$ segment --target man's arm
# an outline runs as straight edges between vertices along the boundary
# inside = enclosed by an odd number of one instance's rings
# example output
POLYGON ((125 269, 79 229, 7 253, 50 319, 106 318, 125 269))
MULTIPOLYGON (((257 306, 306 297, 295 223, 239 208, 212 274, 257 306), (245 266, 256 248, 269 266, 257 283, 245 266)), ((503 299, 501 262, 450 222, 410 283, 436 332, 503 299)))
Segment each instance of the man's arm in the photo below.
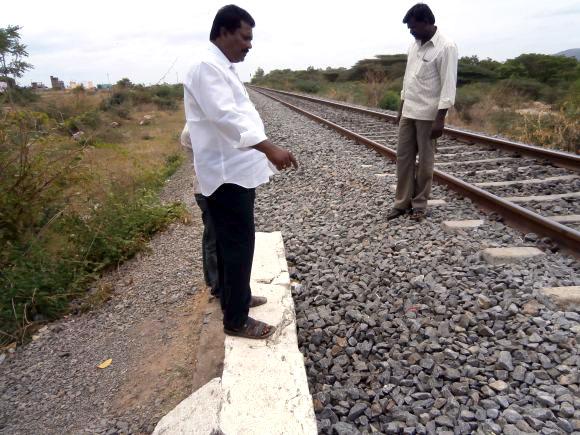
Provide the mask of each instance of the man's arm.
POLYGON ((258 144, 253 146, 253 148, 265 154, 269 161, 279 170, 290 168, 291 165, 296 169, 298 168, 298 164, 291 152, 281 147, 274 144, 267 139, 258 144))
POLYGON ((443 56, 441 64, 440 74, 441 84, 441 91, 436 118, 433 123, 431 134, 432 139, 439 138, 443 133, 445 119, 448 109, 454 105, 455 100, 457 76, 457 65, 458 55, 457 48, 454 44, 444 48, 443 56))
POLYGON ((256 126, 254 121, 236 110, 236 103, 230 87, 220 71, 211 65, 201 64, 197 78, 198 82, 186 84, 186 90, 188 85, 192 88, 194 97, 207 117, 220 127, 220 131, 238 143, 237 149, 251 147, 265 154, 275 167, 279 170, 288 168, 292 165, 297 168, 297 162, 291 153, 268 140, 261 126, 256 126))
POLYGON ((404 103, 404 99, 401 99, 396 120, 396 123, 399 124, 402 116, 402 112, 404 103))
POLYGON ((221 133, 233 142, 236 148, 244 148, 253 146, 267 139, 262 127, 244 113, 238 110, 232 89, 221 71, 212 65, 203 63, 199 66, 199 70, 192 78, 191 83, 185 83, 186 92, 188 92, 193 96, 208 119, 219 127, 221 133))

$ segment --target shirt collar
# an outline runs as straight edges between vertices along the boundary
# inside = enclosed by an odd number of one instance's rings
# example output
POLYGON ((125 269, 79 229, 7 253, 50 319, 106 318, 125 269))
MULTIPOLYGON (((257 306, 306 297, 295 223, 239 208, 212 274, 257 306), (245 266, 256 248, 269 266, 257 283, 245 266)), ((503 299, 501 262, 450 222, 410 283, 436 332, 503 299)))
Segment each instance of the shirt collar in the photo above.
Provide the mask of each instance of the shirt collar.
POLYGON ((208 46, 208 50, 213 54, 214 54, 218 61, 228 68, 234 69, 234 66, 220 49, 212 42, 210 42, 208 46))
POLYGON ((432 36, 430 40, 426 42, 428 45, 429 41, 435 47, 437 47, 439 44, 440 35, 439 33, 439 29, 437 29, 436 31, 435 29, 435 34, 432 36))
POLYGON ((425 43, 426 44, 421 44, 421 40, 420 39, 416 39, 415 42, 418 47, 422 47, 425 46, 430 43, 434 46, 436 46, 439 44, 440 38, 440 33, 438 29, 437 29, 435 33, 430 40, 425 43))

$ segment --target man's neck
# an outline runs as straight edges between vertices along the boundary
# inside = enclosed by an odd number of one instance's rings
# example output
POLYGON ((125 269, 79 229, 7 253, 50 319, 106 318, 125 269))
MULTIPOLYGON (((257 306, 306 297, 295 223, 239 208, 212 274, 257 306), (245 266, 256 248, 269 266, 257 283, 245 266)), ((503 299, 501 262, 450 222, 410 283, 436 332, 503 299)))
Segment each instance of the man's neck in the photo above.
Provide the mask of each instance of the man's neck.
POLYGON ((437 30, 437 26, 433 26, 433 28, 432 30, 426 39, 421 39, 421 45, 422 45, 431 40, 435 34, 437 30))
POLYGON ((209 41, 216 46, 229 61, 232 62, 228 55, 226 51, 219 42, 219 41, 215 40, 217 41, 209 41))

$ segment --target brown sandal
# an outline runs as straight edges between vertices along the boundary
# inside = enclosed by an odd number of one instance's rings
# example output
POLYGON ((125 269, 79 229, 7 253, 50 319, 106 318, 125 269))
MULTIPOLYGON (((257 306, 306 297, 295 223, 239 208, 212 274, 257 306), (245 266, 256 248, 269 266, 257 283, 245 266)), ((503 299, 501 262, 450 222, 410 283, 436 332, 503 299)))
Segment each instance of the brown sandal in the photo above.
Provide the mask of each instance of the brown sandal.
POLYGON ((271 336, 276 330, 275 326, 270 325, 255 319, 248 317, 247 321, 243 327, 239 329, 231 329, 224 327, 224 333, 228 335, 252 339, 265 339, 271 336))
POLYGON ((251 299, 249 307, 252 308, 257 307, 263 305, 267 303, 267 299, 266 297, 258 296, 252 296, 251 299))

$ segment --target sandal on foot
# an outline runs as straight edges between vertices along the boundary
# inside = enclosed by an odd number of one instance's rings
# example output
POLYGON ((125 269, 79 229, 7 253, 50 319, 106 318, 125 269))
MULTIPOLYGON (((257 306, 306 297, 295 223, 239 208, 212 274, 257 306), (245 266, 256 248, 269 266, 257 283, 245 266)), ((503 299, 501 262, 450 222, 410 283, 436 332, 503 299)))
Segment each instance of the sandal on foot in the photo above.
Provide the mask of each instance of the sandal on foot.
POLYGON ((257 307, 261 305, 263 305, 267 303, 267 299, 266 297, 258 296, 252 296, 251 299, 249 307, 252 308, 257 307))
POLYGON ((273 326, 252 318, 248 317, 247 321, 243 327, 239 329, 232 329, 224 327, 224 333, 228 335, 252 339, 265 339, 271 336, 275 332, 276 328, 273 326))

